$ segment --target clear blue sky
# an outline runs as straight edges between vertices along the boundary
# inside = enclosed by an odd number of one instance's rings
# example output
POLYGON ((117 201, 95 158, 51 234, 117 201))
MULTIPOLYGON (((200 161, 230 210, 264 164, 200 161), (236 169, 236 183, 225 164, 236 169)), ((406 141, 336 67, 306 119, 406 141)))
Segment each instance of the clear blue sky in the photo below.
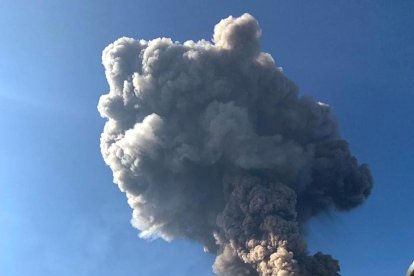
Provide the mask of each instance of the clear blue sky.
POLYGON ((263 30, 262 46, 264 51, 271 53, 288 77, 295 81, 302 92, 331 105, 338 120, 342 136, 349 141, 353 153, 370 166, 375 182, 372 196, 363 206, 353 211, 314 219, 309 226, 308 239, 311 251, 321 250, 340 259, 343 275, 403 275, 414 258, 414 184, 414 29, 414 1, 362 0, 342 0, 298 1, 294 0, 250 1, 189 0, 171 1, 149 0, 142 1, 76 0, 1 0, 0 5, 0 130, 0 275, 10 276, 89 275, 95 276, 164 275, 211 275, 212 256, 203 254, 199 245, 186 242, 142 241, 129 223, 131 212, 123 195, 113 183, 110 169, 105 166, 99 151, 99 138, 104 122, 96 110, 98 98, 108 90, 101 61, 101 52, 106 45, 122 36, 149 39, 164 36, 180 41, 211 38, 214 25, 222 18, 248 12, 257 18, 263 30))

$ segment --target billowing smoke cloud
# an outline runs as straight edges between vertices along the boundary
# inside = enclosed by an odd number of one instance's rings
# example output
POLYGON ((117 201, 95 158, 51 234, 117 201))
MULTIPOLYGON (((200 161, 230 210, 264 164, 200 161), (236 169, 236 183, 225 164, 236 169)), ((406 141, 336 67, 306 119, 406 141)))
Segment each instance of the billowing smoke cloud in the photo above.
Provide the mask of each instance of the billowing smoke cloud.
POLYGON ((339 275, 339 266, 337 261, 321 253, 309 256, 300 228, 310 217, 332 210, 346 211, 362 203, 370 193, 372 181, 368 167, 359 164, 350 152, 346 141, 340 139, 328 105, 298 95, 298 89, 278 68, 270 55, 260 51, 259 42, 261 31, 257 22, 251 15, 245 14, 238 18, 228 17, 215 26, 213 41, 187 41, 182 44, 167 38, 160 38, 149 41, 120 38, 103 51, 103 60, 110 89, 109 93, 100 98, 98 109, 102 116, 108 119, 101 137, 101 150, 105 161, 113 171, 114 181, 126 195, 133 210, 132 224, 140 230, 140 236, 145 238, 160 237, 169 240, 184 238, 198 241, 210 252, 217 255, 213 268, 215 274, 228 276, 239 275, 339 275))

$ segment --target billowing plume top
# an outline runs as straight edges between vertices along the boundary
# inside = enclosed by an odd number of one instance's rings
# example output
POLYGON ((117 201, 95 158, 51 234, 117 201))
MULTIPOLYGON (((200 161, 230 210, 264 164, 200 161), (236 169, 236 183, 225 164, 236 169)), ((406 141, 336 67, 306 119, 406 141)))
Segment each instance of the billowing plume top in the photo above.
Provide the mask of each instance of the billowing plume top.
POLYGON ((214 28, 214 34, 213 39, 215 46, 219 47, 222 49, 226 49, 230 51, 235 52, 239 55, 243 55, 254 56, 260 53, 259 39, 261 35, 261 30, 257 21, 249 14, 245 14, 237 18, 229 17, 220 21, 214 28))
POLYGON ((205 41, 178 43, 164 37, 148 41, 122 37, 104 49, 102 58, 110 91, 99 99, 98 111, 107 121, 101 137, 101 150, 105 161, 113 171, 114 181, 126 195, 133 210, 132 224, 140 230, 141 237, 161 237, 167 240, 185 238, 198 241, 209 251, 217 255, 214 271, 220 275, 337 275, 339 264, 327 255, 320 253, 308 257, 306 245, 300 234, 299 227, 311 217, 330 210, 348 210, 362 203, 370 193, 372 181, 368 168, 359 164, 349 151, 346 141, 340 139, 328 105, 298 95, 297 87, 277 68, 270 54, 260 52, 259 40, 261 33, 258 23, 251 15, 245 14, 240 17, 223 19, 214 29, 213 42, 205 41))

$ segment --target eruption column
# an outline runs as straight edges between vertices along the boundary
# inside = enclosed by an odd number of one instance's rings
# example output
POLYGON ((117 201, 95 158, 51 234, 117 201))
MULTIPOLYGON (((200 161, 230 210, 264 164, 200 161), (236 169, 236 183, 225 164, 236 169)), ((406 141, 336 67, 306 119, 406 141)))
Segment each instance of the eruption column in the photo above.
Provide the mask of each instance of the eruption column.
POLYGON ((258 23, 251 15, 245 14, 238 18, 228 17, 215 25, 213 41, 187 41, 181 44, 164 37, 148 41, 122 37, 105 48, 102 57, 110 92, 100 98, 98 108, 101 115, 107 119, 101 138, 101 151, 106 164, 112 169, 115 182, 126 195, 133 212, 132 224, 139 230, 141 238, 161 237, 167 240, 182 238, 198 241, 209 251, 217 256, 213 269, 218 275, 272 275, 276 276, 301 275, 339 276, 339 263, 328 255, 320 253, 310 256, 300 229, 311 217, 332 210, 345 211, 356 207, 368 197, 372 186, 372 180, 367 165, 360 165, 350 152, 346 141, 340 138, 328 105, 317 102, 309 97, 298 95, 298 88, 279 69, 270 55, 260 51, 259 40, 261 33, 258 23))

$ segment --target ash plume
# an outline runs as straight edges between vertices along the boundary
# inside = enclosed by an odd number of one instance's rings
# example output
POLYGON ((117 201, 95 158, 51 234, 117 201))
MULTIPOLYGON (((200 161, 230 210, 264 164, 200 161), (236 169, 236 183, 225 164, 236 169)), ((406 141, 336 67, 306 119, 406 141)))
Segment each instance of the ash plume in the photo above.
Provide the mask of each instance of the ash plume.
POLYGON ((369 195, 372 185, 372 178, 366 165, 360 165, 350 153, 347 142, 339 137, 336 123, 331 114, 329 106, 299 94, 296 85, 286 77, 269 54, 261 52, 259 42, 261 31, 257 21, 249 13, 236 18, 230 17, 222 20, 215 26, 213 40, 187 41, 181 44, 168 38, 158 38, 150 41, 121 38, 105 48, 102 57, 110 92, 100 97, 98 108, 100 115, 107 119, 101 138, 101 151, 106 164, 112 169, 115 182, 126 195, 133 212, 132 223, 144 238, 160 237, 166 240, 182 238, 198 241, 208 251, 217 256, 212 269, 218 275, 271 275, 278 276, 301 275, 339 275, 339 263, 331 257, 320 252, 310 256, 300 229, 313 216, 334 210, 347 211, 361 204, 369 195))

